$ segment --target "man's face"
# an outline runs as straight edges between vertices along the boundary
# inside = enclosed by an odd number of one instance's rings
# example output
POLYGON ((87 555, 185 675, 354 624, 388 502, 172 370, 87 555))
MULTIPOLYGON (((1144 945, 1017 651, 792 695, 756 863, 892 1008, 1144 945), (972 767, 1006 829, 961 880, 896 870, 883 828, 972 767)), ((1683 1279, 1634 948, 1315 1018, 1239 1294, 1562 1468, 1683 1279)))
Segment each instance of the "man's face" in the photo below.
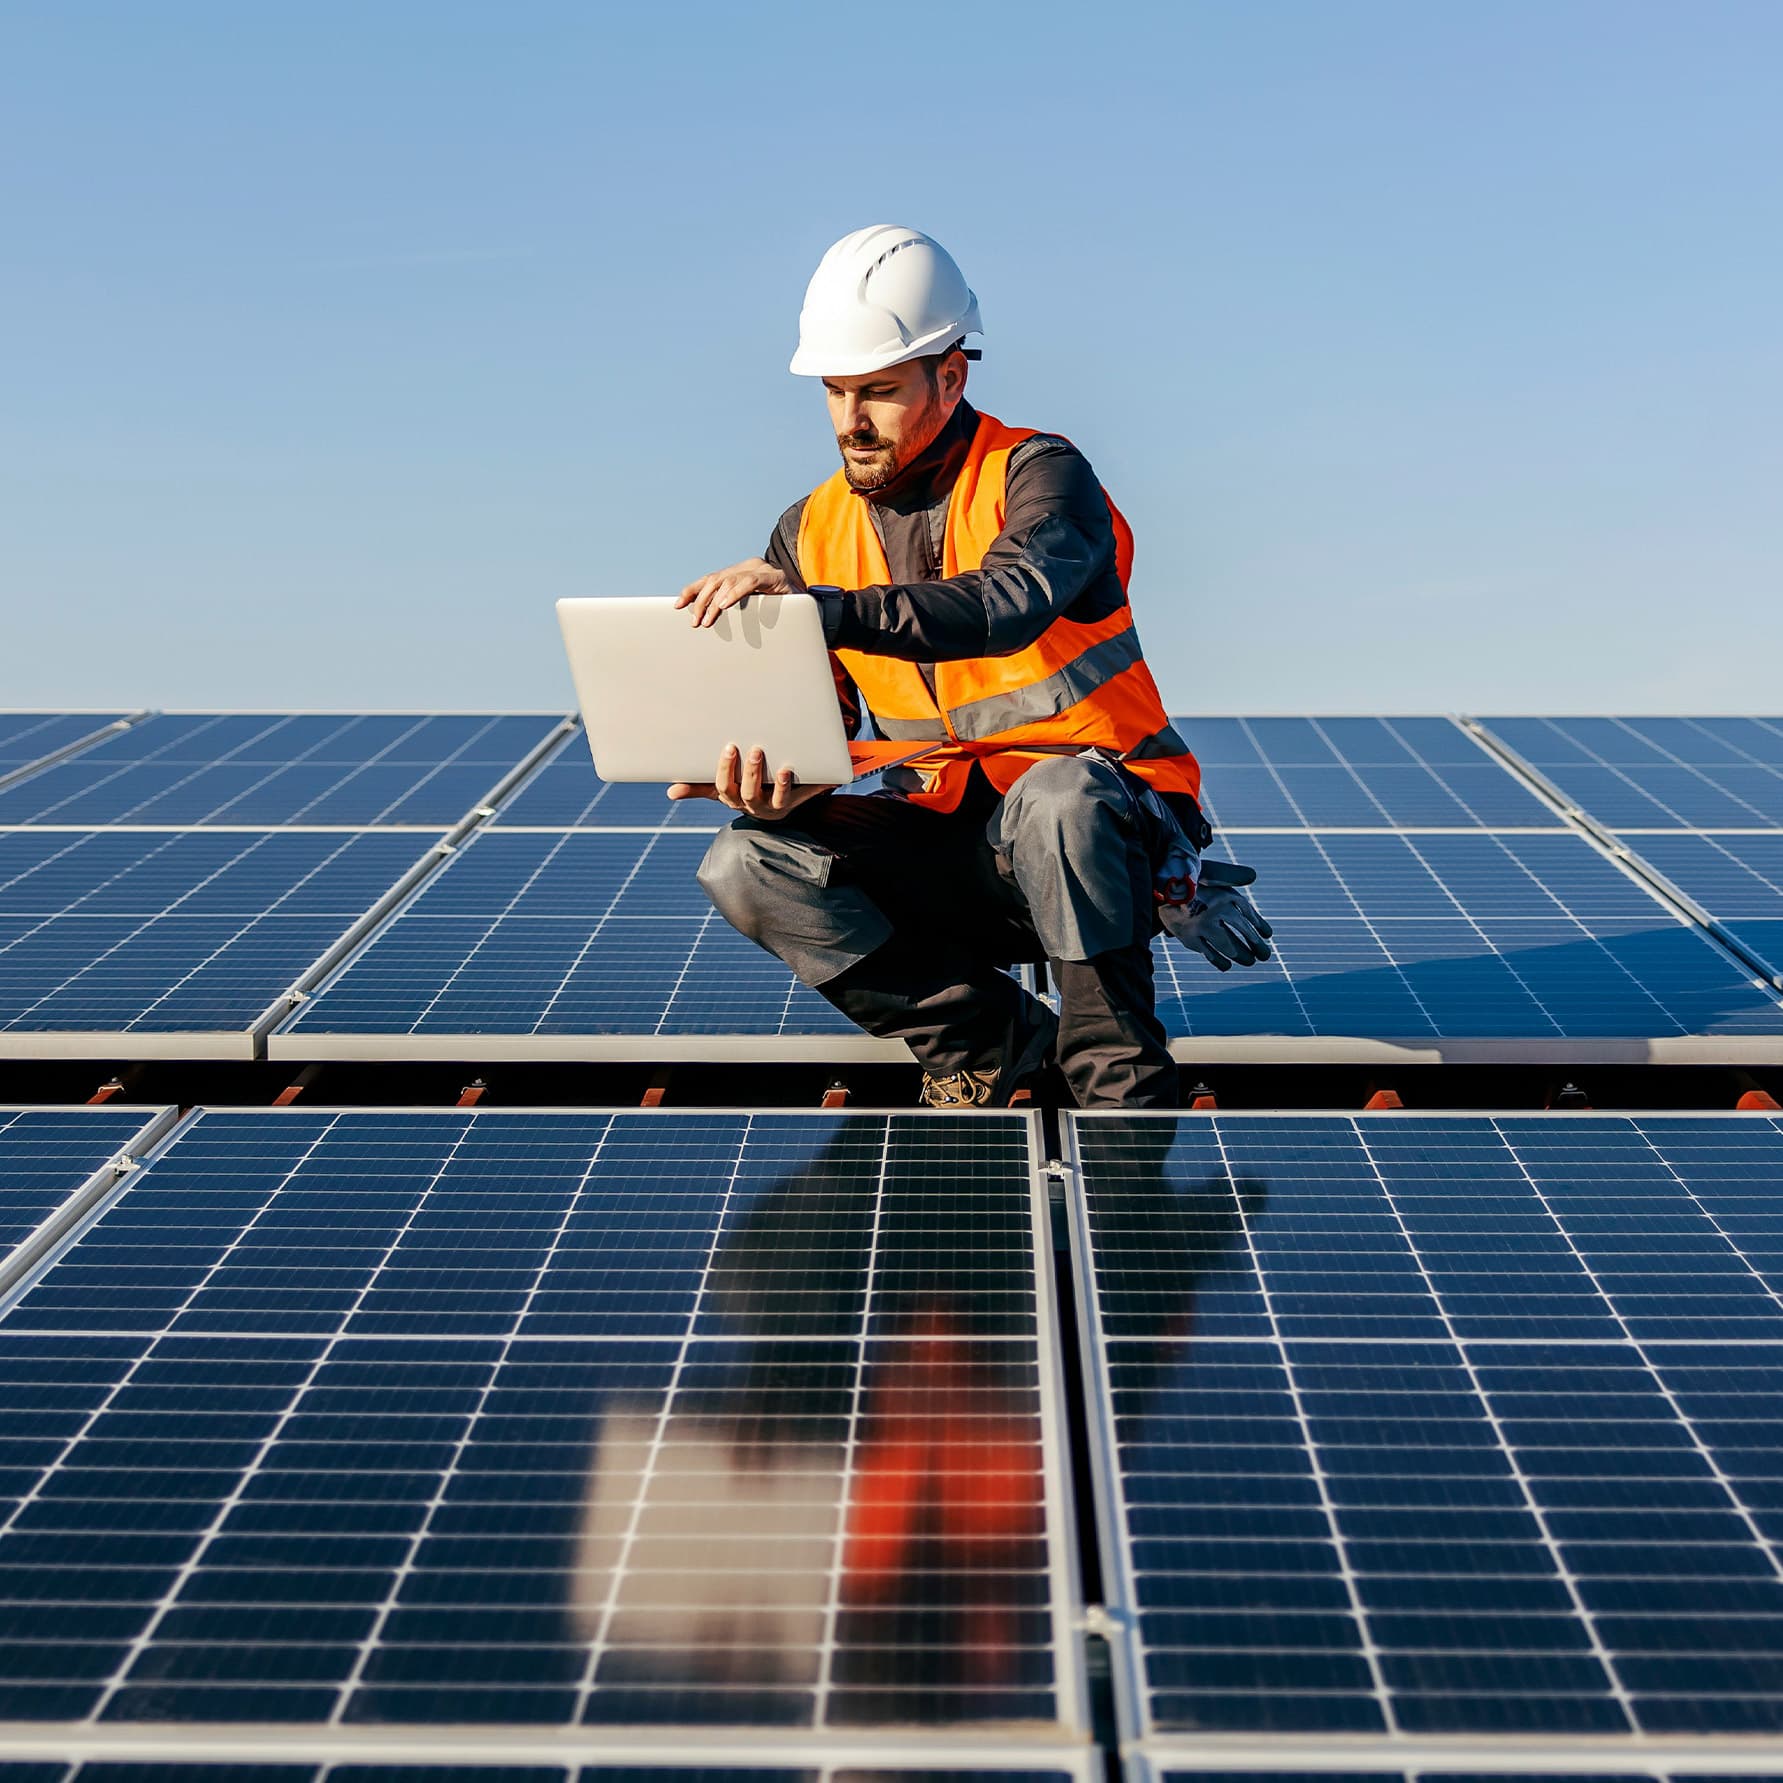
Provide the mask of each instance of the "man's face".
POLYGON ((934 440, 957 404, 964 382, 964 358, 952 353, 934 370, 917 360, 872 373, 823 379, 831 421, 841 450, 845 474, 851 489, 864 493, 883 488, 934 440))

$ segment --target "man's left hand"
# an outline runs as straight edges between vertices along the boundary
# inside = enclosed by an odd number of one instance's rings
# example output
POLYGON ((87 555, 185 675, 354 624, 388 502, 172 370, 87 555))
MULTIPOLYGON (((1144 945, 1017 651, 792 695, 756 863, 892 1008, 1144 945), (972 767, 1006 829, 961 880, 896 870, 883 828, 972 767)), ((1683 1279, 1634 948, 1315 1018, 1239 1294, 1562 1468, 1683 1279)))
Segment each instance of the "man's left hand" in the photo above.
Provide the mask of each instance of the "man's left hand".
POLYGON ((724 611, 756 593, 779 594, 791 592, 791 585, 783 572, 763 559, 752 558, 700 578, 684 587, 675 603, 677 609, 692 608, 692 623, 695 629, 714 625, 724 611))
POLYGON ((803 803, 834 788, 823 785, 798 787, 792 769, 783 769, 770 780, 766 769, 765 752, 758 748, 750 750, 745 758, 736 745, 729 745, 721 755, 714 784, 676 783, 668 788, 669 799, 712 798, 732 809, 767 822, 779 821, 803 803))
POLYGON ((1187 946, 1201 953, 1215 968, 1225 973, 1235 965, 1250 966, 1270 958, 1273 929, 1238 888, 1254 884, 1257 873, 1246 865, 1202 859, 1196 894, 1189 905, 1160 905, 1159 918, 1166 930, 1187 946))

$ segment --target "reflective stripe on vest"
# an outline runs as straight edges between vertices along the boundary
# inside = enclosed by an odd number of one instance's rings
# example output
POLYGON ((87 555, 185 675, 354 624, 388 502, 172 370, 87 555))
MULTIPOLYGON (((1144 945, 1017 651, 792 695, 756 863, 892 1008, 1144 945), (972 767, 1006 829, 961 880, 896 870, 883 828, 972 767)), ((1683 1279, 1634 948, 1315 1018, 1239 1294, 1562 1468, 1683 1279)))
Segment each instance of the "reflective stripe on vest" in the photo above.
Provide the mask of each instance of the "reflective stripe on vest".
MULTIPOLYGON (((916 663, 849 649, 837 653, 862 694, 879 734, 890 740, 936 741, 945 745, 910 763, 923 780, 915 801, 945 811, 956 808, 975 760, 1002 793, 1035 761, 1062 748, 1100 746, 1158 788, 1198 795, 1200 775, 1194 756, 1170 726, 1137 639, 1130 606, 1124 602, 1115 612, 1089 624, 1056 617, 1034 643, 1013 653, 933 664, 934 694, 916 663)), ((799 523, 798 556, 805 582, 855 588, 891 583, 891 571, 867 505, 839 472, 809 496, 799 523)), ((951 494, 943 539, 942 574, 950 578, 978 568, 1003 527, 1009 455, 1035 430, 1011 428, 983 414, 951 494)), ((1130 578, 1133 539, 1124 519, 1110 500, 1118 579, 1124 592, 1130 578)))

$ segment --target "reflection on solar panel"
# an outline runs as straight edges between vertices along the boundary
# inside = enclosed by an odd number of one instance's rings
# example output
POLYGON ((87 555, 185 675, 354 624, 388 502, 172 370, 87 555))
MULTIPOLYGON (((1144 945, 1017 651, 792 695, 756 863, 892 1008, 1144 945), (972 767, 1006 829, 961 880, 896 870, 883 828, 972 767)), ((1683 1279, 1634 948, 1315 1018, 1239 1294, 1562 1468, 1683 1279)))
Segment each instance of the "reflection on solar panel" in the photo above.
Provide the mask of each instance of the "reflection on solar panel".
POLYGON ((12 1109, 0 1107, 0 1265, 9 1253, 35 1233, 83 1186, 107 1167, 154 1119, 142 1109, 112 1107, 12 1109))
POLYGON ((0 1718, 310 1723, 743 1724, 812 1729, 922 1724, 1051 1737, 1083 1723, 1068 1634, 1051 1328, 1035 1237, 1042 1230, 1026 1119, 843 1115, 326 1114, 291 1110, 198 1117, 0 1320, 0 1405, 31 1404, 0 1564, 14 1588, 0 1664, 0 1718))
POLYGON ((1194 749, 1203 769, 1207 814, 1222 827, 1556 826, 1556 815, 1455 723, 1445 717, 1252 718, 1177 717, 1172 722, 1194 749))
POLYGON ((1496 737, 1548 778, 1599 823, 1611 829, 1783 827, 1783 720, 1747 717, 1571 718, 1493 717, 1482 721, 1496 737))
POLYGON ((1688 1053, 1694 1036, 1783 1041, 1783 1007, 1703 936, 1575 833, 1242 835, 1216 841, 1214 855, 1243 860, 1260 873, 1255 900, 1276 928, 1274 959, 1246 972, 1218 974, 1175 942, 1157 942, 1159 1014, 1179 1040, 1218 1042, 1206 1055, 1295 1056, 1281 1041, 1492 1042, 1489 1056, 1506 1057, 1517 1043, 1590 1043, 1649 1039, 1688 1053))
POLYGON ((45 1037, 56 1033, 135 1035, 190 1033, 243 1036, 290 984, 415 863, 424 846, 413 834, 387 833, 0 830, 0 1049, 42 1051, 45 1037))
POLYGON ((374 714, 160 714, 0 792, 0 824, 309 824, 449 826, 464 816, 554 728, 556 721, 542 716, 374 714))
POLYGON ((661 825, 714 829, 730 821, 731 813, 709 800, 668 801, 664 787, 652 784, 604 782, 594 772, 587 736, 579 728, 562 742, 548 760, 501 809, 496 820, 499 824, 560 828, 654 827, 661 825))
POLYGON ((1093 1427, 1110 1458, 1110 1576, 1137 1620, 1127 1705, 1131 1732, 1166 1740, 1210 1731, 1505 1735, 1773 1733, 1783 1725, 1777 1645, 1783 1614, 1783 1221, 1774 1190, 1783 1168, 1783 1123, 1754 1116, 1581 1117, 1078 1117, 1090 1318, 1109 1386, 1093 1427))
POLYGON ((0 774, 9 773, 97 734, 120 720, 121 714, 21 712, 0 712, 0 774))
MULTIPOLYGON (((279 1057, 316 1056, 331 1036, 411 1037, 410 1054, 429 1037, 507 1036, 538 1044, 555 1037, 627 1035, 632 1052, 639 1041, 692 1036, 832 1036, 904 1057, 902 1046, 859 1039, 845 1018, 717 916, 694 876, 710 837, 702 833, 529 832, 489 829, 479 834, 307 1005, 274 1043, 279 1057)), ((501 1056, 480 1045, 479 1056, 501 1056)))

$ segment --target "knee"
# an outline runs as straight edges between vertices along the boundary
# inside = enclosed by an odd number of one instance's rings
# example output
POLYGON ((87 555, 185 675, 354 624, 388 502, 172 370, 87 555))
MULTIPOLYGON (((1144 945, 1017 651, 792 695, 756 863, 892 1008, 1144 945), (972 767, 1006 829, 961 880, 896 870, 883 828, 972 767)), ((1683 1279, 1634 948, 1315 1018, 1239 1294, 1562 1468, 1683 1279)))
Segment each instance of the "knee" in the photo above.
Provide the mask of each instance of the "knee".
POLYGON ((1126 801, 1114 768, 1093 759, 1063 756, 1044 758, 1025 771, 1004 801, 1003 826, 1005 836, 1016 843, 1046 841, 1067 849, 1092 844, 1125 817, 1126 801))
POLYGON ((746 928, 749 915, 758 908, 769 877, 760 832, 733 826, 717 832, 697 869, 696 880, 718 911, 736 926, 746 928))

